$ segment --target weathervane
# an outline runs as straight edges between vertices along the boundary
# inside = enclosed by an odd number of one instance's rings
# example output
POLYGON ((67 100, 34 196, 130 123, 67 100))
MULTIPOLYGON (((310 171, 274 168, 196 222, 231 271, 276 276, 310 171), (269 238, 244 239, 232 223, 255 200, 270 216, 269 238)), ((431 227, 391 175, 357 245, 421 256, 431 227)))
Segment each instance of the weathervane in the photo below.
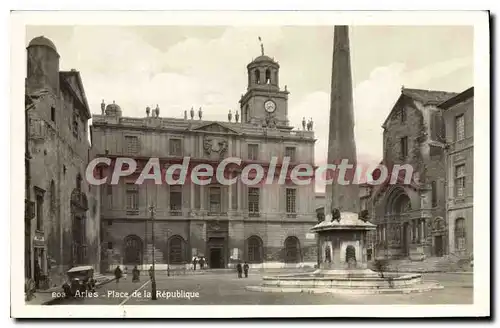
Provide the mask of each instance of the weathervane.
POLYGON ((261 37, 259 36, 258 38, 260 42, 261 49, 261 53, 263 57, 264 55, 264 48, 261 37))

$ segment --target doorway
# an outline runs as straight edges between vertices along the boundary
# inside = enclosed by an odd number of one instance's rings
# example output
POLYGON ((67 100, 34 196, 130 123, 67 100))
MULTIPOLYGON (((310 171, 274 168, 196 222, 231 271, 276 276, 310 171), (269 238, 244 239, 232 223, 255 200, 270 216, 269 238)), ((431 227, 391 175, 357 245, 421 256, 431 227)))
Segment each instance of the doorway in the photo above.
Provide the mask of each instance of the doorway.
POLYGON ((443 236, 439 235, 440 236, 435 236, 434 243, 434 250, 435 256, 440 257, 442 257, 444 252, 443 245, 443 236))
POLYGON ((210 268, 224 268, 224 265, 222 248, 212 248, 210 249, 209 262, 210 268))

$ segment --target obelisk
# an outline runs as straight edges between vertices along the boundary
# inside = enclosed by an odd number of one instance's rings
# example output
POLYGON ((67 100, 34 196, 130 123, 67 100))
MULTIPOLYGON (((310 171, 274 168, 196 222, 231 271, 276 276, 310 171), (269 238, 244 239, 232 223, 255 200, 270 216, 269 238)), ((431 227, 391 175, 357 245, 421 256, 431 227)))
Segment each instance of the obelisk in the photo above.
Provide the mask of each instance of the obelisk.
POLYGON ((343 160, 347 160, 349 165, 353 165, 352 169, 346 171, 345 175, 338 177, 339 173, 338 166, 332 184, 326 185, 326 198, 325 215, 328 218, 332 208, 337 208, 342 212, 348 212, 359 213, 359 186, 352 183, 352 179, 356 164, 356 148, 354 136, 354 122, 353 97, 348 26, 334 26, 334 38, 332 72, 330 107, 330 116, 328 146, 328 163, 338 165, 343 160), (343 178, 348 184, 341 184, 343 178))

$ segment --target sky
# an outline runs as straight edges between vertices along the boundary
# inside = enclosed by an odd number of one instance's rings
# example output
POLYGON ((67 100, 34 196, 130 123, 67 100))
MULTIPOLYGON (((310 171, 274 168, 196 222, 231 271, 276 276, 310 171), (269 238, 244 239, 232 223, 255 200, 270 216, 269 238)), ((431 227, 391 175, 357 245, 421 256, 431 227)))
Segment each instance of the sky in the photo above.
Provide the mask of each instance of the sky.
MULTIPOLYGON (((160 116, 182 118, 185 110, 202 107, 205 119, 227 121, 227 113, 239 109, 238 100, 246 90, 247 78, 246 65, 260 54, 259 35, 263 41, 265 53, 280 63, 280 87, 289 91, 289 118, 291 125, 301 129, 302 117, 313 118, 316 139, 315 162, 319 165, 326 162, 327 153, 328 121, 323 118, 329 113, 331 73, 333 45, 333 26, 199 26, 28 26, 26 32, 26 46, 32 38, 42 35, 53 41, 59 53, 61 70, 75 69, 80 71, 91 112, 99 115, 102 99, 107 104, 115 101, 122 109, 124 116, 143 117, 147 106, 160 108, 160 116)), ((469 26, 350 26, 351 63, 353 82, 356 145, 359 163, 376 164, 382 159, 382 125, 401 92, 401 87, 460 92, 473 85, 473 28, 469 26)))

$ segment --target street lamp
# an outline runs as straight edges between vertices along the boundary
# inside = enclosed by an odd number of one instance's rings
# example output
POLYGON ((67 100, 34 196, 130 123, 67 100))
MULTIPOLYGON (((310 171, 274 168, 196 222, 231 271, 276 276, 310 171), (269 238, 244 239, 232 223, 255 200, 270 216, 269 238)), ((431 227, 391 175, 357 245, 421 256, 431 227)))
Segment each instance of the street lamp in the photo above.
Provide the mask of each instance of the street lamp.
POLYGON ((170 254, 169 243, 170 233, 171 235, 171 230, 169 229, 168 228, 166 232, 167 244, 167 276, 170 276, 170 270, 169 266, 170 262, 170 254))
POLYGON ((157 300, 156 291, 155 267, 155 231, 154 233, 155 208, 152 204, 149 208, 151 214, 152 232, 152 275, 151 279, 152 283, 152 294, 151 299, 153 300, 157 300))

